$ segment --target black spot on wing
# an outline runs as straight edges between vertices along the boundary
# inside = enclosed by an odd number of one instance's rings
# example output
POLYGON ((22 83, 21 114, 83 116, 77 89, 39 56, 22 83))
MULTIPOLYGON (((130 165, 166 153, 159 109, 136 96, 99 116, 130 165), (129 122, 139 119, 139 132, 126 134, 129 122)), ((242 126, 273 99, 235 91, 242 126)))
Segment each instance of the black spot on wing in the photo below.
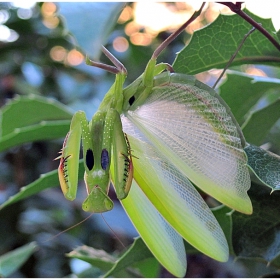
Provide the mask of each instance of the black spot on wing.
POLYGON ((89 170, 93 170, 92 169, 94 165, 94 158, 93 151, 90 149, 88 149, 86 153, 86 165, 89 170))

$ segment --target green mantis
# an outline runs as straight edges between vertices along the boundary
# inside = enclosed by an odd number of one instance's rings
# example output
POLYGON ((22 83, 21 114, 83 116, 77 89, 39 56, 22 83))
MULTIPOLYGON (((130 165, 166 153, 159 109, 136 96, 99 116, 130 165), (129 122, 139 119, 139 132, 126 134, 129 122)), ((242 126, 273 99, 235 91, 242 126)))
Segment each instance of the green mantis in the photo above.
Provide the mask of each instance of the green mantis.
POLYGON ((142 75, 124 89, 123 85, 127 74, 124 66, 103 47, 103 52, 115 66, 110 66, 87 59, 87 64, 107 70, 116 75, 115 82, 105 96, 98 110, 89 123, 81 110, 73 116, 69 133, 65 139, 60 157, 59 176, 61 187, 66 198, 72 200, 76 197, 80 139, 82 139, 85 174, 84 178, 88 195, 83 204, 84 211, 103 212, 113 209, 113 203, 108 195, 110 180, 114 185, 117 195, 142 238, 158 260, 175 275, 183 276, 186 269, 182 237, 200 251, 219 261, 226 261, 228 257, 228 247, 224 234, 209 208, 192 184, 193 183, 205 192, 231 208, 247 214, 252 213, 252 206, 247 193, 250 186, 249 172, 246 165, 247 159, 243 149, 245 142, 242 132, 226 104, 211 88, 190 76, 173 72, 172 67, 164 63, 157 64, 156 59, 164 48, 191 22, 200 14, 203 4, 199 11, 194 13, 190 19, 157 48, 142 75))
MULTIPOLYGON (((83 204, 83 210, 99 213, 111 210, 114 204, 108 195, 110 180, 110 176, 111 154, 113 159, 116 172, 115 175, 115 187, 118 199, 123 199, 127 196, 132 182, 133 170, 129 141, 125 133, 123 133, 120 116, 123 102, 123 94, 122 90, 126 75, 126 70, 123 65, 119 62, 103 47, 104 53, 116 63, 116 68, 109 68, 116 73, 116 79, 90 123, 88 123, 84 112, 78 111, 73 117, 71 123, 70 130, 65 139, 61 153, 60 159, 59 172, 59 178, 62 190, 66 198, 70 200, 74 199, 76 195, 78 181, 77 172, 79 156, 80 140, 82 137, 83 145, 83 154, 85 171, 84 180, 86 185, 88 196, 83 204)), ((92 64, 102 67, 102 64, 96 63, 92 64)), ((90 59, 86 63, 91 64, 90 59)))

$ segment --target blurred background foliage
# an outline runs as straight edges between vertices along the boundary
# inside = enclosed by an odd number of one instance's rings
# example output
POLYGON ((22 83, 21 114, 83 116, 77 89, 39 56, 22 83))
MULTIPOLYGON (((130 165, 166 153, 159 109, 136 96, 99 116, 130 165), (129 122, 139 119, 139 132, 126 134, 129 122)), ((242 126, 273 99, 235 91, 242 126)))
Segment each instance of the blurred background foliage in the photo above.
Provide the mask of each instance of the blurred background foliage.
MULTIPOLYGON (((62 102, 74 111, 82 108, 90 119, 114 80, 114 75, 92 67, 86 66, 84 62, 85 50, 91 58, 99 59, 99 47, 90 50, 90 46, 102 43, 125 65, 129 73, 126 83, 130 83, 141 74, 154 49, 177 27, 189 17, 194 9, 184 2, 159 4, 151 3, 149 14, 161 14, 161 20, 153 18, 149 21, 147 14, 147 7, 130 3, 122 11, 123 5, 116 3, 111 6, 103 3, 85 10, 83 18, 76 17, 75 11, 81 8, 78 3, 32 3, 19 1, 12 3, 0 3, 0 106, 5 105, 10 100, 18 95, 25 96, 32 94, 53 98, 62 102), (95 36, 100 40, 93 42, 87 31, 100 25, 104 22, 105 30, 95 36), (75 24, 80 32, 79 39, 68 33, 69 23, 75 24), (100 19, 102 9, 113 10, 108 19, 100 19), (121 13, 116 25, 110 17, 119 15, 116 9, 121 13), (79 48, 76 41, 84 43, 83 48, 79 48)), ((87 263, 74 259, 69 259, 64 255, 78 246, 85 244, 110 253, 123 251, 123 245, 130 245, 137 233, 116 200, 114 210, 103 215, 107 222, 99 215, 94 215, 81 224, 63 233, 62 232, 89 216, 80 209, 85 190, 80 188, 75 202, 69 202, 65 200, 58 186, 39 193, 0 211, 0 256, 4 254, 36 240, 37 248, 32 242, 30 247, 24 248, 30 256, 18 270, 6 272, 9 277, 60 277, 72 275, 88 275, 81 272, 89 268, 87 263), (114 234, 107 224, 113 229, 114 234)), ((38 141, 12 148, 0 154, 0 204, 22 187, 34 181, 42 174, 57 168, 58 162, 53 160, 61 148, 63 139, 48 141, 38 141)), ((188 277, 252 277, 275 271, 264 264, 241 260, 224 264, 216 262, 203 255, 188 255, 188 277)), ((164 51, 158 60, 172 64, 176 54, 190 38, 193 31, 214 20, 220 12, 230 13, 226 7, 209 4, 209 8, 200 21, 189 26, 186 31, 164 51)), ((280 77, 279 69, 271 67, 255 67, 251 65, 233 67, 233 69, 260 76, 280 77)), ((212 85, 220 72, 214 71, 206 73, 197 74, 198 79, 212 85)), ((279 128, 278 122, 271 132, 274 152, 279 152, 279 128)), ((169 273, 155 264, 152 276, 171 277, 169 273)), ((91 268, 91 276, 100 276, 100 271, 91 268)), ((101 54, 100 60, 108 64, 108 59, 101 54)))

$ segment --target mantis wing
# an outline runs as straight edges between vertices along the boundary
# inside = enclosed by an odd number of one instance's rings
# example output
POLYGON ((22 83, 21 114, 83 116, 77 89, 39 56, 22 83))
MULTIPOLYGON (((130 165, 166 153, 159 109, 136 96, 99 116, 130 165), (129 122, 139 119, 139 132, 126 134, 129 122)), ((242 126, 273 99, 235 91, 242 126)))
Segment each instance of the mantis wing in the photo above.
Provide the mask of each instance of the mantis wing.
POLYGON ((183 240, 171 226, 167 223, 145 195, 134 180, 133 181, 132 186, 128 195, 126 198, 120 201, 143 240, 147 246, 161 264, 174 275, 178 277, 184 277, 187 267, 185 250, 183 240))
MULTIPOLYGON (((228 246, 224 235, 219 225, 208 206, 186 177, 168 161, 160 157, 159 153, 142 137, 140 140, 129 135, 129 140, 132 148, 132 152, 136 159, 134 159, 134 179, 150 201, 158 211, 173 228, 185 239, 193 246, 207 255, 220 261, 226 261, 228 257, 228 246)), ((147 242, 143 234, 150 235, 150 230, 154 223, 146 223, 147 215, 146 211, 141 210, 139 213, 137 210, 137 218, 138 224, 135 225, 138 231, 143 238, 144 242, 147 242)), ((125 199, 121 201, 134 222, 136 211, 132 208, 139 207, 146 209, 147 203, 139 206, 138 196, 134 196, 129 193, 128 198, 134 201, 128 206, 125 199)), ((159 237, 152 239, 156 242, 161 242, 161 246, 165 247, 165 241, 161 237, 161 229, 156 227, 154 231, 158 231, 159 237)), ((124 127, 129 131, 128 124, 124 121, 124 127)), ((155 254, 152 248, 151 251, 155 254)), ((170 262, 170 255, 168 258, 170 262)))
MULTIPOLYGON (((250 178, 248 169, 246 165, 247 159, 241 144, 240 133, 237 128, 237 124, 229 109, 211 88, 194 79, 194 77, 180 74, 171 74, 162 73, 154 78, 154 86, 151 93, 142 105, 132 111, 125 112, 123 117, 124 131, 138 139, 145 138, 157 152, 159 158, 163 158, 165 162, 171 162, 175 169, 184 174, 201 189, 221 202, 234 209, 247 214, 252 214, 252 206, 247 192, 250 187, 250 178)), ((149 157, 147 151, 143 151, 149 157)), ((142 161, 142 155, 138 156, 142 161)), ((131 145, 134 151, 135 146, 131 145)))

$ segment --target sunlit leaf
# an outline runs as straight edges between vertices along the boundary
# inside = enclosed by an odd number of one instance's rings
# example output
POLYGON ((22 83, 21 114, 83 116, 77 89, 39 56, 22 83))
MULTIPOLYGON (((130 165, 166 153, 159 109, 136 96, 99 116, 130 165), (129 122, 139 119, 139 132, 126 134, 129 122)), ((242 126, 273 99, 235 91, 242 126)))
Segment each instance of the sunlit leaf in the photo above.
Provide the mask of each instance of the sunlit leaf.
MULTIPOLYGON (((236 14, 232 15, 224 15, 220 14, 214 22, 201 29, 195 31, 190 42, 183 50, 179 52, 173 65, 176 72, 188 74, 195 74, 214 68, 224 68, 227 63, 236 50, 243 38, 249 31, 252 27, 249 23, 236 14)), ((260 32, 254 31, 249 37, 244 44, 231 65, 238 65, 246 63, 259 63, 277 65, 279 64, 280 54, 274 46, 260 32)), ((257 16, 244 9, 245 12, 259 23, 277 40, 277 36, 274 34, 275 30, 272 23, 271 19, 264 19, 257 16)))

